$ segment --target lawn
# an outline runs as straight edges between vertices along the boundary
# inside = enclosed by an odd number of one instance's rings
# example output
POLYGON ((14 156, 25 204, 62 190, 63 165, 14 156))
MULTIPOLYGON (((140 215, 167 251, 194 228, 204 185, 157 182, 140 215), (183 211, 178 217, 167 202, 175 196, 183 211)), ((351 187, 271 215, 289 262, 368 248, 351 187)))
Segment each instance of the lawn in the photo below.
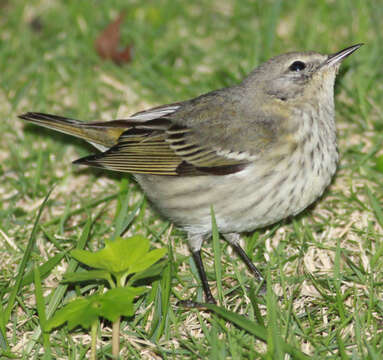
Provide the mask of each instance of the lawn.
MULTIPOLYGON (((89 356, 90 332, 79 327, 69 332, 65 325, 42 337, 41 332, 41 312, 36 309, 36 279, 19 283, 39 265, 46 317, 79 295, 92 293, 95 287, 86 283, 68 287, 61 280, 68 267, 78 269, 69 253, 84 237, 84 229, 91 224, 85 247, 94 251, 102 248, 123 217, 129 225, 124 236, 139 234, 149 238, 153 248, 166 247, 170 259, 160 277, 154 278, 148 291, 135 304, 135 316, 121 320, 121 359, 259 359, 285 359, 283 342, 315 359, 383 359, 383 304, 382 300, 383 230, 383 2, 376 0, 278 1, 224 0, 100 1, 2 0, 0 5, 0 130, 3 136, 0 146, 0 305, 0 350, 5 358, 13 354, 23 359, 81 359, 89 356), (365 45, 343 63, 335 88, 340 164, 334 181, 319 201, 297 217, 243 236, 243 244, 247 253, 269 279, 267 296, 254 294, 256 285, 252 276, 226 243, 208 242, 204 248, 203 255, 212 289, 221 307, 241 315, 252 324, 266 325, 267 337, 264 341, 248 329, 225 319, 219 314, 199 309, 186 309, 176 303, 184 299, 204 300, 197 271, 187 247, 185 234, 160 217, 148 204, 132 176, 75 166, 70 162, 95 151, 91 146, 71 137, 27 124, 16 116, 27 111, 40 111, 91 121, 122 118, 149 107, 187 99, 215 89, 237 83, 262 61, 284 52, 313 50, 324 53, 332 53, 362 41, 365 45), (99 57, 94 46, 96 38, 121 11, 126 11, 121 28, 121 47, 133 46, 133 60, 119 65, 99 57), (35 227, 35 222, 45 198, 50 194, 35 227), (217 287, 216 277, 223 279, 217 287)), ((110 359, 112 323, 101 320, 99 331, 97 359, 110 359)))

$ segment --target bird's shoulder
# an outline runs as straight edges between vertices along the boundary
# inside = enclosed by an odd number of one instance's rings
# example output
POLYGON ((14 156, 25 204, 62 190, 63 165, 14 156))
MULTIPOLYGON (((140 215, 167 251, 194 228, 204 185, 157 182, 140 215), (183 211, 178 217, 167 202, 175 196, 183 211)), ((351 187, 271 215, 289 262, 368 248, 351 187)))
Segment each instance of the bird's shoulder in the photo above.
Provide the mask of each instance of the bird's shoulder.
POLYGON ((250 93, 245 89, 239 86, 217 90, 179 104, 177 110, 165 116, 175 126, 187 129, 187 137, 193 141, 202 144, 207 144, 220 153, 234 158, 247 156, 251 157, 256 156, 261 152, 266 151, 278 138, 280 128, 283 124, 284 120, 280 111, 275 111, 269 104, 264 104, 257 94, 250 93))

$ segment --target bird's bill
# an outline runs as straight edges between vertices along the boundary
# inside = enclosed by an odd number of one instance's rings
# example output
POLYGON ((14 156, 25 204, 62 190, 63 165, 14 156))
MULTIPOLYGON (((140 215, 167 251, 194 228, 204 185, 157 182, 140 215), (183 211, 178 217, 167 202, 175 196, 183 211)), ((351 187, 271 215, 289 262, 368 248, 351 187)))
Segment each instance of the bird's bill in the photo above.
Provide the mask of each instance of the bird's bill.
POLYGON ((362 43, 358 43, 360 44, 353 45, 333 54, 329 55, 327 59, 324 63, 323 65, 326 66, 332 66, 341 62, 342 61, 357 50, 364 44, 362 43))

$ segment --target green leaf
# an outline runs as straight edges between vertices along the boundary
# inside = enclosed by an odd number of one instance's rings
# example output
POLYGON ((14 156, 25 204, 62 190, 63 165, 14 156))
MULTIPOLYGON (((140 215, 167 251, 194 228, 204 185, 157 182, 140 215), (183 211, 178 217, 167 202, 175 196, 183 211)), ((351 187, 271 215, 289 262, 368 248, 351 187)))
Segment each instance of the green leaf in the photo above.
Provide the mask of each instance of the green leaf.
POLYGON ((117 320, 121 316, 132 316, 134 313, 133 304, 133 300, 138 296, 142 294, 148 290, 144 287, 125 287, 123 288, 118 288, 112 289, 107 292, 103 294, 102 303, 102 308, 100 308, 100 316, 101 316, 113 322, 117 320))
POLYGON ((91 270, 89 271, 85 271, 65 274, 64 279, 63 277, 63 282, 79 282, 95 280, 103 279, 108 281, 108 282, 112 280, 111 277, 110 273, 104 270, 91 270))
POLYGON ((160 249, 154 250, 148 253, 150 245, 149 240, 142 236, 138 235, 126 239, 118 238, 114 241, 108 241, 103 249, 97 252, 93 252, 77 249, 71 251, 72 256, 79 261, 91 267, 108 271, 114 274, 128 273, 129 274, 143 270, 159 260, 164 254, 165 250, 160 249))
POLYGON ((46 330, 49 331, 67 322, 69 330, 70 330, 77 326, 81 326, 87 329, 98 316, 96 307, 91 306, 91 299, 96 300, 97 295, 87 298, 79 298, 71 302, 56 312, 54 316, 47 321, 46 330))
POLYGON ((130 266, 128 272, 128 274, 140 272, 148 268, 155 263, 160 259, 166 254, 166 249, 164 248, 160 248, 162 249, 156 249, 151 251, 146 254, 139 260, 135 263, 130 266))
POLYGON ((162 261, 142 271, 138 272, 129 279, 129 283, 132 284, 137 281, 142 279, 155 277, 161 274, 162 273, 167 261, 162 261))
POLYGON ((52 329, 67 323, 70 330, 78 326, 88 329, 96 321, 98 317, 103 317, 111 321, 115 321, 121 316, 132 316, 134 313, 133 302, 136 297, 142 294, 147 290, 143 287, 127 287, 123 288, 115 288, 110 290, 103 294, 97 294, 84 298, 79 298, 64 306, 62 309, 58 310, 52 318, 48 320, 46 330, 51 331, 52 329))

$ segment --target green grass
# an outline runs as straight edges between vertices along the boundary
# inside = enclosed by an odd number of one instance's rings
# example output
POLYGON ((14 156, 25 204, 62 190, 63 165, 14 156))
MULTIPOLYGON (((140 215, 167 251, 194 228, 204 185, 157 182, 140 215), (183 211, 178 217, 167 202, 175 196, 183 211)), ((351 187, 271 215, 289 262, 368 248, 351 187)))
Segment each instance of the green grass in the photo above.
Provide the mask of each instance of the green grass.
MULTIPOLYGON (((0 128, 3 138, 0 144, 0 248, 1 258, 0 285, 0 348, 24 359, 41 359, 48 345, 54 359, 83 359, 88 355, 90 336, 80 329, 68 333, 64 326, 43 339, 40 333, 42 295, 46 306, 46 316, 78 294, 92 289, 60 285, 63 274, 76 265, 64 252, 80 245, 96 250, 103 246, 104 239, 114 235, 120 211, 138 211, 126 234, 139 233, 150 237, 154 247, 168 246, 171 262, 148 294, 138 302, 136 316, 121 324, 122 358, 165 359, 282 358, 284 342, 316 359, 380 359, 383 355, 382 253, 383 249, 383 174, 375 169, 383 154, 383 33, 381 27, 383 5, 379 0, 297 1, 174 1, 85 1, 13 0, 0 2, 0 128), (208 242, 203 255, 215 297, 223 300, 222 306, 257 325, 264 323, 268 330, 265 343, 245 325, 239 326, 217 314, 198 310, 186 310, 176 305, 179 299, 203 299, 197 271, 190 257, 183 233, 173 228, 150 209, 132 178, 113 173, 73 167, 70 162, 93 151, 90 146, 64 135, 27 125, 16 117, 24 111, 45 111, 87 120, 104 120, 125 116, 150 106, 186 99, 217 88, 235 83, 262 61, 274 55, 293 50, 313 50, 330 53, 359 42, 367 44, 344 63, 336 89, 336 104, 341 164, 333 184, 318 203, 294 219, 244 236, 246 251, 271 281, 266 298, 254 294, 254 280, 226 243, 208 242), (120 66, 101 60, 94 51, 94 41, 98 34, 123 8, 127 11, 121 34, 123 41, 134 45, 134 60, 129 64, 120 66), (42 212, 35 235, 31 234, 38 211, 45 197, 54 188, 42 212), (24 280, 26 273, 31 280, 41 277, 41 289, 24 280), (215 265, 213 248, 221 253, 222 261, 215 265), (41 29, 33 30, 30 21, 40 21, 41 29), (47 265, 33 276, 34 265, 47 265), (217 275, 222 277, 221 288, 214 283, 217 275), (19 280, 23 286, 12 291, 19 280), (61 260, 55 254, 65 254, 61 260)), ((103 322, 98 359, 110 359, 111 324, 103 322)))

